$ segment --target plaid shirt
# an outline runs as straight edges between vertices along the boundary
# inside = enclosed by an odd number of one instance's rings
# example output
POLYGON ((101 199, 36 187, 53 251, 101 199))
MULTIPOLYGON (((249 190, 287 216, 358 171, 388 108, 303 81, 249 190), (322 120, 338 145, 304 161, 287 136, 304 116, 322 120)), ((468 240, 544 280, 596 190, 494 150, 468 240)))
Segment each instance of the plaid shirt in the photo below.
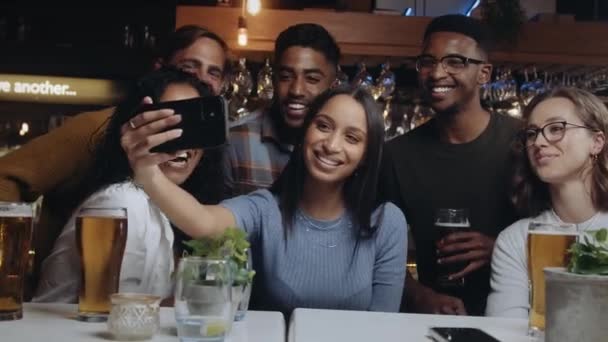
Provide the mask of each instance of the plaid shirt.
POLYGON ((229 142, 224 155, 224 180, 227 198, 248 193, 257 189, 270 187, 286 165, 294 145, 280 142, 270 114, 265 111, 260 113, 250 121, 235 127, 231 128, 229 142))

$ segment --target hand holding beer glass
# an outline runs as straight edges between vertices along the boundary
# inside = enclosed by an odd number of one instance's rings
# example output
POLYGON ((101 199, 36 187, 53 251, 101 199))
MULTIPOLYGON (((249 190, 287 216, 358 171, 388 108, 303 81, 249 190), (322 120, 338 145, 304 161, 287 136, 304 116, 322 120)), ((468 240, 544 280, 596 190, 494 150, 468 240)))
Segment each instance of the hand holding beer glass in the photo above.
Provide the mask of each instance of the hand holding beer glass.
POLYGON ((79 212, 76 219, 76 239, 82 267, 82 281, 79 298, 78 319, 85 321, 103 321, 107 319, 111 306, 110 295, 118 292, 119 288, 120 270, 127 237, 127 208, 82 208, 79 212))
POLYGON ((530 222, 528 230, 527 252, 531 307, 529 315, 529 335, 535 337, 542 337, 545 327, 545 282, 543 269, 547 267, 566 267, 568 263, 568 250, 577 237, 578 233, 575 224, 530 222))
POLYGON ((29 257, 29 252, 32 234, 34 210, 32 205, 28 203, 18 203, 0 202, 0 321, 7 320, 22 319, 22 305, 25 273, 29 257))
MULTIPOLYGON (((437 234, 437 243, 449 235, 456 232, 465 232, 470 231, 470 225, 468 217, 468 211, 465 209, 438 209, 435 216, 435 226, 437 234)), ((455 263, 444 264, 440 264, 437 266, 438 272, 437 271, 436 286, 442 288, 451 289, 463 287, 465 283, 465 279, 464 277, 457 279, 450 279, 450 275, 460 272, 467 266, 467 262, 453 262, 455 263)), ((446 257, 450 255, 442 255, 442 257, 446 257)))

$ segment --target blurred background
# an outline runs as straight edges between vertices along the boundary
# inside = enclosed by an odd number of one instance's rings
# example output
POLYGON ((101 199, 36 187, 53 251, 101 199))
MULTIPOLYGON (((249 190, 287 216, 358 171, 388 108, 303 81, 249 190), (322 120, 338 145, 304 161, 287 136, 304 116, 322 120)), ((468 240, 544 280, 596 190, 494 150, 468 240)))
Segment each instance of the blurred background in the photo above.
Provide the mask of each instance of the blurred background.
MULTIPOLYGON (((73 114, 118 103, 128 84, 150 68, 158 41, 177 27, 176 13, 179 6, 216 6, 240 8, 243 0, 143 0, 88 2, 57 1, 42 3, 29 0, 3 0, 0 4, 0 150, 4 153, 60 125, 73 114)), ((406 132, 432 115, 417 98, 413 53, 400 53, 395 56, 372 53, 367 54, 347 53, 341 66, 340 80, 369 88, 385 111, 387 138, 406 132)), ((517 116, 522 107, 534 94, 557 84, 577 85, 591 89, 602 96, 605 92, 607 60, 603 65, 596 60, 589 66, 584 62, 572 64, 546 63, 541 60, 513 61, 504 58, 497 65, 492 83, 481 91, 486 105, 505 114, 517 116)), ((378 15, 430 17, 451 13, 459 13, 478 16, 483 0, 470 0, 261 0, 262 11, 285 10, 310 10, 341 13, 357 12, 378 15)), ((271 51, 235 47, 232 57, 234 72, 226 89, 226 96, 234 100, 231 107, 233 119, 245 115, 255 106, 270 101, 272 69, 270 61, 271 51)), ((515 0, 524 12, 525 21, 560 23, 606 22, 608 18, 608 1, 601 0, 515 0)), ((351 22, 340 28, 347 31, 351 22)), ((378 28, 371 26, 364 29, 373 31, 378 28)), ((236 21, 233 25, 236 36, 236 21)))

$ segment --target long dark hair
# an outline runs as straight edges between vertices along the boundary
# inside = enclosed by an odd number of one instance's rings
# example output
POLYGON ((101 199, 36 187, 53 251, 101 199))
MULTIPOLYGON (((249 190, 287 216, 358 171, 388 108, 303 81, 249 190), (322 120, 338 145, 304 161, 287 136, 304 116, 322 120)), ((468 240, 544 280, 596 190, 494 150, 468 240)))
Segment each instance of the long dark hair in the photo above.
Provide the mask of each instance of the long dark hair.
MULTIPOLYGON (((378 227, 371 222, 371 216, 377 205, 376 201, 380 161, 383 147, 384 131, 384 124, 377 105, 370 94, 365 90, 359 88, 341 87, 329 90, 318 96, 312 104, 303 125, 298 141, 302 141, 304 135, 311 125, 314 118, 329 100, 338 95, 348 95, 363 107, 366 115, 367 131, 366 149, 363 160, 357 170, 346 181, 343 188, 343 193, 347 211, 353 217, 353 224, 359 238, 368 238, 372 236, 378 227)), ((293 228, 293 224, 299 201, 303 194, 304 183, 308 173, 304 160, 302 144, 298 143, 294 149, 288 163, 280 176, 270 189, 272 193, 278 196, 285 229, 285 237, 293 228)))
MULTIPOLYGON (((121 134, 121 126, 136 115, 142 100, 145 96, 151 97, 154 103, 159 102, 162 95, 170 84, 184 84, 192 86, 201 96, 209 96, 211 93, 208 87, 190 74, 171 68, 163 68, 147 74, 136 82, 124 101, 118 105, 110 119, 104 132, 93 149, 93 161, 85 176, 86 181, 78 197, 81 202, 94 193, 109 185, 123 182, 131 179, 133 174, 126 155, 120 144, 121 134)), ((222 190, 222 172, 221 168, 222 150, 218 149, 206 149, 201 160, 190 176, 180 187, 194 196, 202 203, 215 204, 221 200, 222 190)), ((175 246, 183 245, 177 242, 185 238, 179 229, 173 229, 176 235, 175 246)))
MULTIPOLYGON (((519 212, 524 216, 537 216, 543 211, 551 208, 552 204, 548 185, 539 178, 533 171, 525 149, 523 140, 514 150, 516 164, 512 190, 512 200, 519 212)), ((527 123, 532 112, 541 102, 553 98, 564 98, 572 102, 575 106, 577 115, 586 126, 597 132, 603 132, 608 138, 608 110, 601 100, 591 93, 577 88, 558 87, 537 96, 528 104, 523 113, 523 118, 527 123)), ((592 201, 597 208, 604 211, 608 210, 608 146, 604 145, 603 149, 597 155, 591 170, 592 183, 591 188, 592 201)))

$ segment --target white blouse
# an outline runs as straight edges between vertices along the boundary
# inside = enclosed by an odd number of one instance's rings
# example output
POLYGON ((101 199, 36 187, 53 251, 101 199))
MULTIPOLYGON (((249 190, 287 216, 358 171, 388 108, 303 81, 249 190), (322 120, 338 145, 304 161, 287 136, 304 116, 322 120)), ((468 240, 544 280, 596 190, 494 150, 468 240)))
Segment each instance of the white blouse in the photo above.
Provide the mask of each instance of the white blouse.
POLYGON ((152 294, 166 298, 172 295, 173 288, 171 277, 174 267, 174 257, 172 248, 174 236, 169 220, 151 201, 144 191, 138 188, 131 181, 112 185, 95 193, 85 200, 71 217, 56 241, 52 253, 43 261, 41 278, 33 302, 77 302, 80 287, 81 269, 75 235, 75 215, 81 207, 127 207, 128 223, 128 235, 121 267, 119 291, 152 294))
MULTIPOLYGON (((549 223, 564 223, 553 210, 546 210, 536 217, 521 219, 502 231, 496 240, 492 257, 491 292, 487 298, 486 316, 495 316, 515 318, 528 318, 530 306, 529 299, 529 283, 526 245, 527 247, 528 226, 531 221, 549 223)), ((583 231, 597 229, 608 226, 608 212, 599 212, 586 221, 576 224, 578 232, 583 231)))

